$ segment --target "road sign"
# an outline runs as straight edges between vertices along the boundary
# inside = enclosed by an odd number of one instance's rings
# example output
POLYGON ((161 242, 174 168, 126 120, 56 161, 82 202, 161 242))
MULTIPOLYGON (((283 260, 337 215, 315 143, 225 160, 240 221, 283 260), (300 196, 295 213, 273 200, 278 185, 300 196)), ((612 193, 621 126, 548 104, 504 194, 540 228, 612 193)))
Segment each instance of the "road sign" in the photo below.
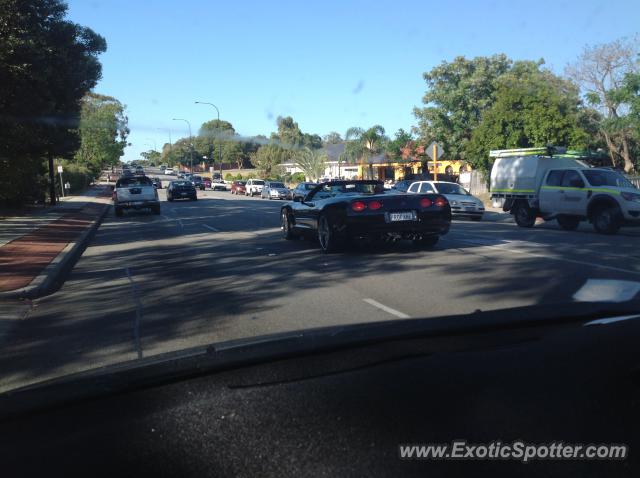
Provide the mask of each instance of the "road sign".
POLYGON ((429 146, 426 151, 427 155, 434 161, 438 159, 442 156, 444 152, 442 148, 438 143, 434 141, 429 146))
POLYGON ((58 173, 62 173, 63 171, 63 167, 62 165, 58 165, 57 167, 57 171, 58 173))

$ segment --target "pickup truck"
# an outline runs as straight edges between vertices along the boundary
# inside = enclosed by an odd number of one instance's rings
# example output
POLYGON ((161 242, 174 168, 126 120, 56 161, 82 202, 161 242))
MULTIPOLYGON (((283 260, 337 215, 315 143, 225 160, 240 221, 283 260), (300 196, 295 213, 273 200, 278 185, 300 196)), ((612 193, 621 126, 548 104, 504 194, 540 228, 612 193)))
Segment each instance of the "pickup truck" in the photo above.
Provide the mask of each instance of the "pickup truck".
POLYGON ((615 235, 622 226, 631 225, 640 225, 640 191, 620 173, 608 168, 593 168, 583 161, 564 155, 505 155, 503 150, 497 154, 491 173, 491 197, 495 204, 501 204, 504 211, 513 214, 516 222, 521 227, 532 227, 539 216, 546 221, 555 220, 563 230, 575 230, 583 220, 590 222, 598 233, 615 235))
POLYGON ((160 204, 156 188, 155 188, 151 179, 145 176, 131 176, 120 178, 117 182, 114 189, 113 198, 115 213, 118 217, 122 216, 125 209, 143 209, 148 208, 155 214, 160 214, 160 204))

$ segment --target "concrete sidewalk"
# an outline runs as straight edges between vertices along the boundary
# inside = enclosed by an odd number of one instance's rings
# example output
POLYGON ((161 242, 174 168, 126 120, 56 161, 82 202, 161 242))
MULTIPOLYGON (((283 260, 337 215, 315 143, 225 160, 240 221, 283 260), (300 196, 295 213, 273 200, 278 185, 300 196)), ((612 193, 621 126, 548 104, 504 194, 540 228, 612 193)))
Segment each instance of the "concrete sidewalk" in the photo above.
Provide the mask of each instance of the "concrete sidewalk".
POLYGON ((93 232, 98 226, 110 204, 111 189, 107 186, 93 186, 83 194, 64 198, 57 206, 13 216, 6 215, 0 219, 0 299, 19 298, 34 298, 45 294, 70 269, 84 249, 93 232))

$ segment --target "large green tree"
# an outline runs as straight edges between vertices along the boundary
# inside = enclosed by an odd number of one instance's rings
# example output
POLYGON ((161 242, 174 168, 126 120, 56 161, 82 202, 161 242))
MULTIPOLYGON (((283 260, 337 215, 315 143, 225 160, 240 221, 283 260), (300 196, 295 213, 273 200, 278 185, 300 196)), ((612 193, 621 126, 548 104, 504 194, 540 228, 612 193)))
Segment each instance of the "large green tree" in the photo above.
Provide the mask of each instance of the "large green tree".
POLYGON ((124 153, 129 132, 128 119, 125 113, 125 107, 115 98, 94 93, 90 93, 85 96, 82 103, 79 132, 80 136, 80 147, 75 156, 77 162, 88 167, 93 172, 97 174, 103 167, 117 166, 124 153))
POLYGON ((498 80, 493 104, 483 115, 480 123, 474 131, 467 148, 468 160, 476 169, 489 170, 489 149, 536 147, 550 145, 566 145, 580 150, 589 147, 590 137, 580 125, 580 114, 581 102, 578 89, 572 82, 561 78, 541 67, 540 62, 515 62, 512 69, 498 80))
POLYGON ((261 171, 264 177, 270 177, 277 171, 277 167, 284 162, 288 161, 291 157, 291 151, 286 149, 279 145, 271 143, 260 147, 256 152, 251 155, 251 164, 256 168, 261 171))
POLYGON ((77 130, 82 97, 95 86, 101 75, 101 67, 97 55, 106 50, 106 41, 91 30, 64 19, 68 8, 61 0, 3 0, 0 6, 0 165, 3 173, 0 179, 0 202, 16 204, 42 197, 41 182, 43 160, 49 159, 51 201, 55 202, 53 178, 53 156, 72 157, 79 144, 77 130))
POLYGON ((478 57, 471 59, 457 57, 451 62, 444 62, 423 75, 428 90, 423 98, 424 107, 413 109, 418 122, 416 129, 421 142, 426 144, 435 140, 441 144, 449 158, 466 159, 466 149, 473 132, 480 122, 483 114, 493 103, 497 86, 497 81, 510 67, 512 63, 503 53, 489 57, 478 57))

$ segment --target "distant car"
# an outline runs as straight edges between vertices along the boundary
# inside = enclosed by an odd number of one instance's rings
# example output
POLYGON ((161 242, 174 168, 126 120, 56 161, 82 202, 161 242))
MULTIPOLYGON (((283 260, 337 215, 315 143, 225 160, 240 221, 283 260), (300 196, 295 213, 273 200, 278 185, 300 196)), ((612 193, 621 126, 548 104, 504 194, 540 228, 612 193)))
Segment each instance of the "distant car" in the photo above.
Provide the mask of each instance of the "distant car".
POLYGON ((293 189, 291 193, 291 199, 296 201, 296 198, 303 199, 309 191, 313 189, 318 183, 306 182, 302 182, 293 189))
POLYGON ((170 182, 166 192, 167 197, 167 201, 172 201, 178 199, 189 199, 194 201, 197 200, 197 194, 196 189, 193 183, 189 180, 175 180, 170 182))
POLYGON ((266 181, 264 186, 261 192, 261 199, 286 199, 289 194, 289 190, 282 182, 274 181, 266 181))
POLYGON ((201 190, 205 190, 205 186, 202 177, 198 175, 194 175, 190 178, 192 182, 196 188, 201 190))
POLYGON ((152 179, 153 185, 158 189, 162 189, 162 181, 159 177, 155 177, 153 178, 152 179))
POLYGON ((174 174, 174 170, 171 168, 167 168, 164 170, 164 174, 167 175, 172 175, 174 174))
POLYGON ((206 178, 206 177, 202 179, 204 186, 205 189, 210 188, 212 183, 210 178, 206 178))
POLYGON ((145 173, 143 167, 139 166, 137 166, 135 170, 135 174, 138 175, 144 175, 145 173))
POLYGON ((245 186, 247 181, 237 180, 232 182, 231 189, 231 194, 245 194, 246 190, 245 186))
POLYGON ((482 219, 485 209, 483 202, 472 195, 461 186, 456 183, 440 181, 413 181, 407 189, 406 193, 422 194, 433 193, 440 194, 446 197, 449 202, 451 208, 451 212, 454 217, 467 217, 475 221, 479 221, 482 219))
POLYGON ((122 173, 122 177, 129 177, 133 176, 133 173, 128 169, 124 169, 122 173))
POLYGON ((249 179, 245 186, 245 195, 252 197, 257 194, 261 194, 262 190, 264 186, 265 182, 264 180, 256 179, 249 179))
POLYGON ((219 179, 214 179, 211 184, 211 188, 215 191, 218 190, 226 191, 227 190, 227 186, 225 182, 219 179))
POLYGON ((167 167, 165 165, 161 165, 160 167, 160 171, 165 171, 167 167))

